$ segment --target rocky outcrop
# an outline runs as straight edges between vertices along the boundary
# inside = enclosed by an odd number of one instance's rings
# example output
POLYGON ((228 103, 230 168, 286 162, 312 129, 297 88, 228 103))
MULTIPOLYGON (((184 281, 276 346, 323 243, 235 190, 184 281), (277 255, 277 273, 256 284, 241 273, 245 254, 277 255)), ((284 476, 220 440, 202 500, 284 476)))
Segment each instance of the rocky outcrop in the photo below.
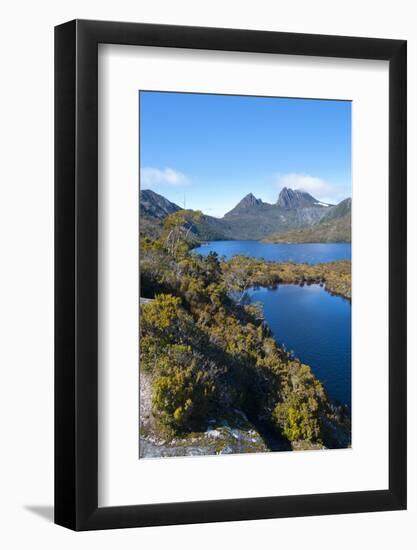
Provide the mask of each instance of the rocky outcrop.
POLYGON ((181 209, 179 206, 171 202, 164 197, 150 190, 144 190, 140 192, 140 210, 141 214, 152 218, 163 220, 166 216, 175 212, 181 209))
POLYGON ((308 193, 300 190, 294 190, 284 187, 281 191, 278 198, 277 202, 277 206, 286 210, 302 208, 307 207, 318 206, 325 207, 324 203, 321 203, 318 201, 308 193))
POLYGON ((244 414, 238 411, 234 411, 233 418, 225 419, 213 419, 208 422, 207 429, 203 432, 194 432, 180 437, 168 438, 159 433, 154 424, 150 422, 141 425, 139 446, 140 450, 140 458, 149 458, 183 456, 200 456, 245 453, 269 452, 270 450, 257 430, 247 419, 244 414))

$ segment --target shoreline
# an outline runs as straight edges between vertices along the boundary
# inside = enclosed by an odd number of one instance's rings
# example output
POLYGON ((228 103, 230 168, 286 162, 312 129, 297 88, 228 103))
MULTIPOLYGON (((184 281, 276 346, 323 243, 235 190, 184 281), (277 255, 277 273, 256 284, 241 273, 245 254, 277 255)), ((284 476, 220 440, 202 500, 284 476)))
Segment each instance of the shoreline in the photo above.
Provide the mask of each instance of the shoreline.
POLYGON ((163 456, 171 453, 180 456, 188 453, 187 447, 192 454, 212 454, 258 452, 266 442, 263 424, 267 421, 294 450, 310 448, 347 448, 350 444, 350 410, 329 397, 323 385, 309 366, 286 351, 275 338, 268 322, 257 317, 257 312, 239 299, 251 287, 271 289, 284 285, 303 286, 319 285, 328 293, 350 301, 351 260, 339 260, 317 264, 271 261, 250 256, 235 256, 229 260, 190 253, 193 244, 173 252, 157 244, 147 243, 141 263, 141 273, 144 296, 153 300, 141 302, 141 381, 149 374, 148 403, 140 413, 141 437, 150 438, 144 447, 142 456, 163 456), (199 388, 201 384, 209 392, 213 392, 213 402, 199 388), (200 378, 197 363, 204 366, 204 378, 200 378), (187 406, 195 408, 195 417, 187 415, 187 406), (171 336, 167 337, 168 326, 173 327, 171 336), (243 423, 240 417, 242 413, 248 415, 243 423), (309 409, 304 408, 304 400, 308 400, 309 409), (232 418, 228 418, 231 410, 235 410, 232 418), (257 388, 256 399, 251 393, 257 388))

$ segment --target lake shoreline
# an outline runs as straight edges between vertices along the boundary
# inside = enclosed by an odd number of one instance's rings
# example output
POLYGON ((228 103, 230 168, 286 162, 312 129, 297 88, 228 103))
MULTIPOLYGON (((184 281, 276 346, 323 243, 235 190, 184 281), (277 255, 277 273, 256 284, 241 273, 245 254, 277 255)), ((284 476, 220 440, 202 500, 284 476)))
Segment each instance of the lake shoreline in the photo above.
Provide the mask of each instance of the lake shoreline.
POLYGON ((324 284, 318 280, 314 281, 315 280, 307 282, 280 282, 270 286, 259 285, 255 285, 251 288, 257 289, 264 288, 270 290, 274 290, 284 286, 295 286, 300 287, 316 285, 320 286, 324 290, 330 295, 335 297, 339 297, 351 304, 352 302, 351 297, 347 296, 342 293, 339 293, 330 289, 324 284))
POLYGON ((351 260, 351 243, 342 242, 326 243, 270 243, 259 240, 232 240, 212 240, 201 243, 192 243, 192 253, 200 254, 204 256, 211 252, 216 252, 220 258, 224 257, 229 260, 233 257, 242 255, 267 261, 305 263, 309 264, 326 263, 341 260, 351 260))
POLYGON ((303 287, 293 284, 284 284, 274 288, 254 287, 247 290, 251 303, 261 304, 265 320, 278 346, 301 363, 308 363, 318 379, 326 386, 330 399, 348 408, 349 412, 351 408, 350 371, 351 358, 350 345, 351 304, 346 298, 329 296, 324 287, 316 284, 303 287), (308 339, 304 337, 308 328, 308 339), (333 385, 338 378, 337 388, 333 385), (329 325, 327 321, 329 317, 332 321, 329 325), (340 378, 342 371, 345 375, 340 378))
MULTIPOLYGON (((277 262, 249 256, 234 256, 228 260, 215 255, 190 253, 190 246, 167 247, 165 242, 143 241, 141 265, 141 288, 148 301, 141 300, 141 316, 140 365, 142 382, 148 377, 148 383, 142 385, 140 419, 141 457, 175 456, 243 453, 306 449, 345 448, 350 446, 350 411, 330 396, 315 373, 300 353, 290 354, 274 335, 272 324, 259 313, 259 309, 239 298, 252 286, 267 291, 288 286, 307 291, 318 285, 326 296, 339 292, 347 300, 350 295, 350 260, 344 260, 321 263, 277 262)), ((321 258, 326 250, 320 245, 321 258)))

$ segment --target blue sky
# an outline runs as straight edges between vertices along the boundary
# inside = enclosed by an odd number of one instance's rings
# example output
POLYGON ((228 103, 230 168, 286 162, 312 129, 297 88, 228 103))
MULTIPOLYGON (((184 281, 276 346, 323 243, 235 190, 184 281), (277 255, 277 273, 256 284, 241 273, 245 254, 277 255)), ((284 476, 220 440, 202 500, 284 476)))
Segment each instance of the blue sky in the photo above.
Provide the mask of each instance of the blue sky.
POLYGON ((140 92, 140 160, 142 189, 151 189, 183 207, 185 196, 186 207, 200 210, 214 216, 221 217, 249 192, 267 202, 276 202, 280 190, 283 186, 306 190, 321 201, 336 203, 351 195, 351 103, 346 101, 315 100, 155 92, 140 92))

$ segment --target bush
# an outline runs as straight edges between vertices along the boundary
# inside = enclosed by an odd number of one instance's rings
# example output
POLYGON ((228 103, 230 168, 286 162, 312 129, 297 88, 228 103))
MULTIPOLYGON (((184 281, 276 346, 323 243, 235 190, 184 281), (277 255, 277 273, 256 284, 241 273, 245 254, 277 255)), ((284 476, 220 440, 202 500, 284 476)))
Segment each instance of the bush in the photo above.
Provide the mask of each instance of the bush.
POLYGON ((278 404, 273 411, 273 418, 278 425, 282 430, 283 435, 290 441, 305 440, 315 442, 321 440, 321 429, 319 420, 316 413, 318 409, 316 402, 311 401, 307 402, 295 395, 291 395, 286 401, 278 404))
POLYGON ((141 367, 148 372, 154 371, 158 362, 163 354, 166 347, 176 343, 180 344, 186 335, 192 336, 194 323, 192 319, 181 306, 181 299, 168 294, 160 294, 152 301, 141 306, 140 329, 140 355, 141 367))
POLYGON ((204 427, 215 401, 216 389, 215 373, 203 358, 196 356, 190 347, 174 345, 168 349, 160 359, 157 366, 158 375, 153 380, 152 412, 163 427, 177 433, 196 430, 204 427))
POLYGON ((254 304, 245 304, 244 293, 248 287, 259 284, 268 286, 283 282, 307 281, 318 282, 326 281, 326 286, 337 292, 347 295, 341 288, 342 283, 350 288, 350 262, 340 262, 312 266, 296 264, 280 264, 236 256, 227 263, 211 253, 207 258, 189 253, 190 242, 183 242, 183 237, 190 237, 190 220, 182 219, 182 214, 166 221, 163 235, 159 241, 143 240, 141 244, 141 273, 142 287, 153 300, 141 305, 140 332, 140 367, 148 372, 152 379, 152 412, 161 427, 172 434, 206 429, 208 419, 221 417, 234 408, 241 410, 250 418, 272 421, 288 440, 321 442, 323 436, 321 425, 327 413, 328 400, 322 385, 315 377, 308 366, 303 365, 278 346, 263 318, 262 311, 254 304), (236 302, 230 298, 236 292, 240 297, 236 302))
POLYGON ((277 404, 274 409, 272 414, 272 418, 275 423, 281 430, 284 436, 291 441, 304 440, 314 442, 321 442, 322 438, 321 419, 324 405, 327 401, 323 386, 314 376, 308 366, 293 362, 290 367, 288 379, 284 389, 284 399, 277 404))

